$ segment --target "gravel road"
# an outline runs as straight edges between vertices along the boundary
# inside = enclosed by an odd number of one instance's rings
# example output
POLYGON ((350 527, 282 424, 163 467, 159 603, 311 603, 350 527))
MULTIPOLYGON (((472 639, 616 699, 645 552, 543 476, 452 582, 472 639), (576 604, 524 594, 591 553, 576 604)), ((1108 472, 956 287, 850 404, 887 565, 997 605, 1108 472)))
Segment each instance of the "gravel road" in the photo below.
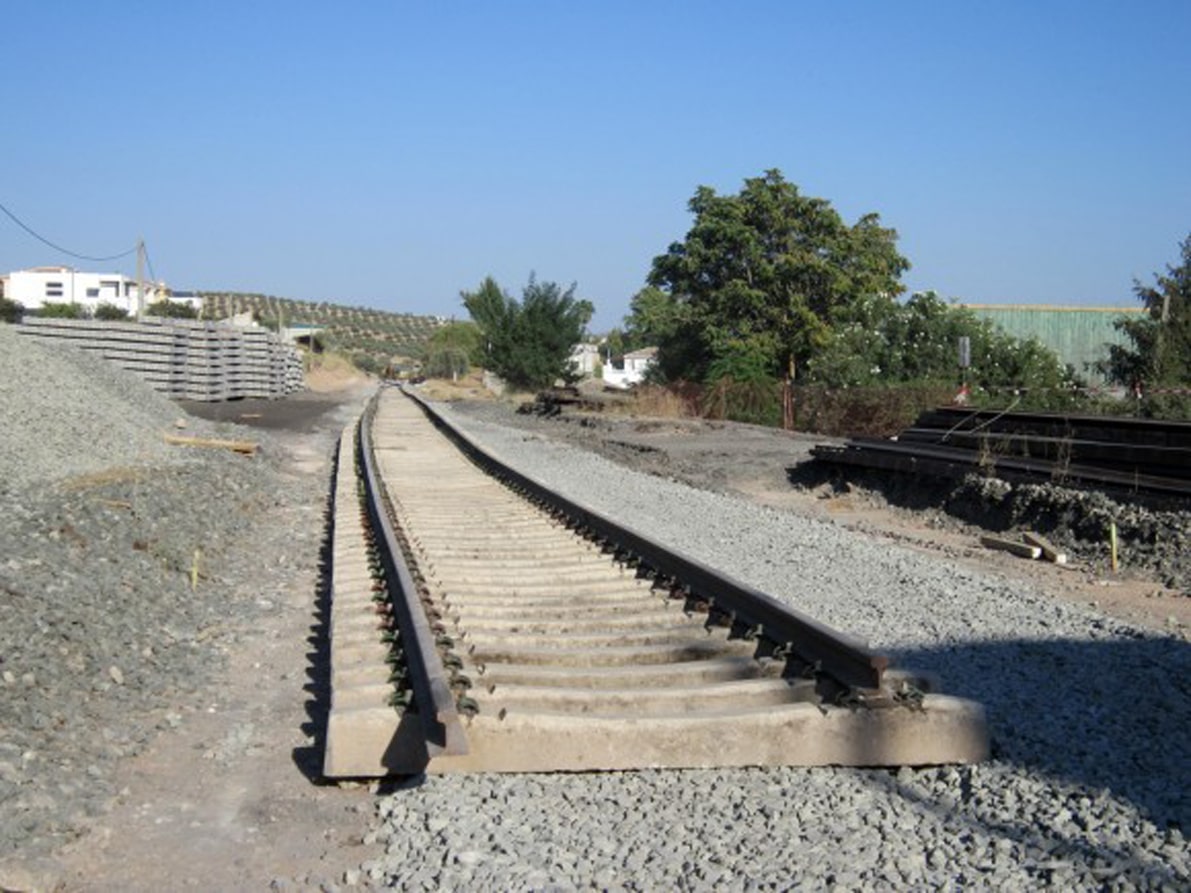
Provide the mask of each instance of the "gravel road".
MULTIPOLYGON (((263 448, 256 458, 164 447, 160 436, 182 413, 129 376, 82 355, 25 344, 0 325, 0 886, 21 887, 19 868, 70 845, 75 855, 62 889, 262 888, 545 889, 802 889, 975 888, 1188 889, 1187 729, 1191 727, 1191 645, 1050 597, 1037 589, 806 517, 632 471, 545 435, 461 416, 459 422, 528 473, 852 632, 893 653, 900 664, 940 675, 947 692, 982 700, 989 712, 996 756, 984 766, 920 770, 784 769, 425 778, 384 785, 370 804, 363 790, 319 787, 307 776, 317 761, 317 689, 302 684, 318 651, 317 635, 286 650, 275 637, 283 629, 306 636, 322 537, 326 480, 286 475, 286 431, 253 431, 263 448), (183 794, 161 783, 150 800, 127 770, 148 753, 167 779, 196 777, 183 794), (227 667, 253 667, 263 661, 271 673, 238 680, 241 707, 226 702, 227 667), (177 823, 165 849, 155 843, 154 815, 177 823), (251 699, 258 695, 293 708, 268 711, 251 699)), ((213 421, 187 419, 189 434, 245 436, 220 409, 213 421)))

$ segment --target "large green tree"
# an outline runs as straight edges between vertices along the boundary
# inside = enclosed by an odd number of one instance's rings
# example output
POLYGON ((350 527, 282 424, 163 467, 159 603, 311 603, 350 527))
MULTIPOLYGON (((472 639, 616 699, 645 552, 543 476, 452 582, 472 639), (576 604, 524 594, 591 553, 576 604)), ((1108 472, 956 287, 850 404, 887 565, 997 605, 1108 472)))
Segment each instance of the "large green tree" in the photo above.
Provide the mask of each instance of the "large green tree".
POLYGON ((538 282, 532 273, 519 302, 504 292, 492 277, 487 277, 475 292, 462 292, 463 303, 483 335, 485 366, 515 387, 530 388, 549 387, 556 379, 573 380, 574 374, 568 362, 572 347, 581 341, 594 309, 589 301, 575 298, 576 284, 564 290, 554 282, 538 282))
MULTIPOLYGON (((850 227, 825 199, 804 196, 775 169, 747 180, 739 194, 723 196, 706 186, 699 187, 688 205, 695 221, 683 241, 673 243, 665 254, 655 258, 647 282, 664 293, 669 306, 660 306, 655 294, 645 302, 652 317, 666 321, 660 341, 662 370, 670 377, 706 378, 715 368, 768 368, 773 375, 793 379, 812 356, 829 342, 833 327, 864 297, 897 295, 904 290, 899 278, 910 263, 896 251, 896 231, 881 226, 878 215, 866 214, 850 227)), ((646 326, 644 309, 634 306, 629 327, 646 326)))
POLYGON ((1191 383, 1191 233, 1181 244, 1181 264, 1167 267, 1167 276, 1155 275, 1155 284, 1151 287, 1135 281, 1134 292, 1147 310, 1146 316, 1139 319, 1123 319, 1115 324, 1131 341, 1132 347, 1112 346, 1105 370, 1114 381, 1130 386, 1148 387, 1170 385, 1185 387, 1191 383))

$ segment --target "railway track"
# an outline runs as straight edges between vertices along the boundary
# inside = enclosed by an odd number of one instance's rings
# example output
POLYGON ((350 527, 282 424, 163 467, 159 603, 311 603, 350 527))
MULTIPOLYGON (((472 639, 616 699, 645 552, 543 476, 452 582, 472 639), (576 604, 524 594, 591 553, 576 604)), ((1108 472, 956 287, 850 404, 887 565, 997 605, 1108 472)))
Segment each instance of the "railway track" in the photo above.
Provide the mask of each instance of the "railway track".
POLYGON ((930 692, 926 680, 889 668, 886 658, 766 596, 562 498, 492 457, 398 389, 382 389, 358 427, 343 433, 336 480, 331 620, 332 691, 324 767, 327 777, 370 777, 431 771, 550 771, 739 765, 895 765, 977 761, 987 757, 988 740, 980 705, 930 692))

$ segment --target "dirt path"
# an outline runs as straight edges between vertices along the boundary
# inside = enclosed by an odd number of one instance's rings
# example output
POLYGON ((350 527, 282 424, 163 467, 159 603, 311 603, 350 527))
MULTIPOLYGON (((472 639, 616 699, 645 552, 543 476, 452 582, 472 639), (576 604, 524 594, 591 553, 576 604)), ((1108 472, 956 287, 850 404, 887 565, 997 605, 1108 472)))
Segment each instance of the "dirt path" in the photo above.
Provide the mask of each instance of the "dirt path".
MULTIPOLYGON (((328 786, 317 783, 322 756, 319 710, 325 710, 324 654, 320 653, 323 596, 319 573, 311 560, 306 569, 276 583, 269 596, 275 605, 262 624, 236 632, 224 678, 209 690, 205 706, 190 714, 162 716, 163 732, 145 752, 127 761, 120 772, 121 797, 113 811, 97 820, 91 833, 61 852, 55 889, 77 891, 198 889, 203 890, 330 889, 352 879, 369 852, 363 841, 372 817, 373 804, 366 785, 328 786)), ((288 453, 287 474, 310 499, 274 509, 273 523, 295 531, 300 524, 320 535, 329 477, 331 448, 339 429, 359 406, 360 390, 241 411, 269 413, 259 424, 283 432, 288 453)))

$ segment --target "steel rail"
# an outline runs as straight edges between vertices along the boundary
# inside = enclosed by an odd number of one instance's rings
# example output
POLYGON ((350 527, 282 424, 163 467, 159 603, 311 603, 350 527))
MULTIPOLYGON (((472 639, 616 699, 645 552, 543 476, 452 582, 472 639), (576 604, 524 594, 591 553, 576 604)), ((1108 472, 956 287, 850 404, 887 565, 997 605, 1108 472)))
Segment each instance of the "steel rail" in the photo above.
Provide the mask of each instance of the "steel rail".
POLYGON ((1108 470, 1129 472, 1136 470, 1163 477, 1191 478, 1191 448, 1144 445, 1099 439, 1087 439, 1030 433, 994 430, 977 432, 965 430, 943 432, 938 429, 914 426, 900 431, 896 443, 951 447, 988 452, 997 455, 1054 461, 1065 452, 1069 463, 1090 465, 1108 470))
MULTIPOLYGON (((826 462, 913 473, 925 473, 959 477, 982 468, 982 456, 973 450, 912 442, 908 443, 855 437, 841 446, 819 445, 811 450, 815 458, 826 462)), ((983 460, 993 467, 997 476, 1021 481, 1036 481, 1042 478, 1052 479, 1060 473, 1065 481, 1076 481, 1133 492, 1143 491, 1185 498, 1191 496, 1191 482, 1175 478, 1130 473, 1077 464, 1061 466, 1054 461, 1008 456, 993 456, 983 460)))
POLYGON ((985 425, 992 431, 1050 431, 1091 440, 1101 440, 1112 443, 1130 443, 1186 449, 1191 447, 1191 422, 1119 416, 1107 416, 1018 411, 1008 412, 996 410, 944 406, 925 411, 917 419, 915 426, 961 431, 985 425))
POLYGON ((872 692, 882 690, 888 658, 869 649, 867 645, 785 605, 767 594, 733 579, 699 561, 672 550, 560 494, 499 460, 438 413, 425 399, 403 388, 404 393, 418 404, 430 420, 451 439, 476 464, 603 543, 622 556, 633 560, 671 581, 696 598, 707 601, 758 635, 770 640, 849 688, 872 692))
POLYGON ((420 599, 418 589, 403 556, 385 501, 384 492, 374 458, 371 426, 380 392, 372 398, 361 418, 357 440, 368 516, 381 547, 380 559, 384 567, 390 601, 399 625, 400 641, 410 678, 414 706, 423 729, 428 755, 467 754, 468 744, 445 669, 435 644, 436 639, 420 599))

